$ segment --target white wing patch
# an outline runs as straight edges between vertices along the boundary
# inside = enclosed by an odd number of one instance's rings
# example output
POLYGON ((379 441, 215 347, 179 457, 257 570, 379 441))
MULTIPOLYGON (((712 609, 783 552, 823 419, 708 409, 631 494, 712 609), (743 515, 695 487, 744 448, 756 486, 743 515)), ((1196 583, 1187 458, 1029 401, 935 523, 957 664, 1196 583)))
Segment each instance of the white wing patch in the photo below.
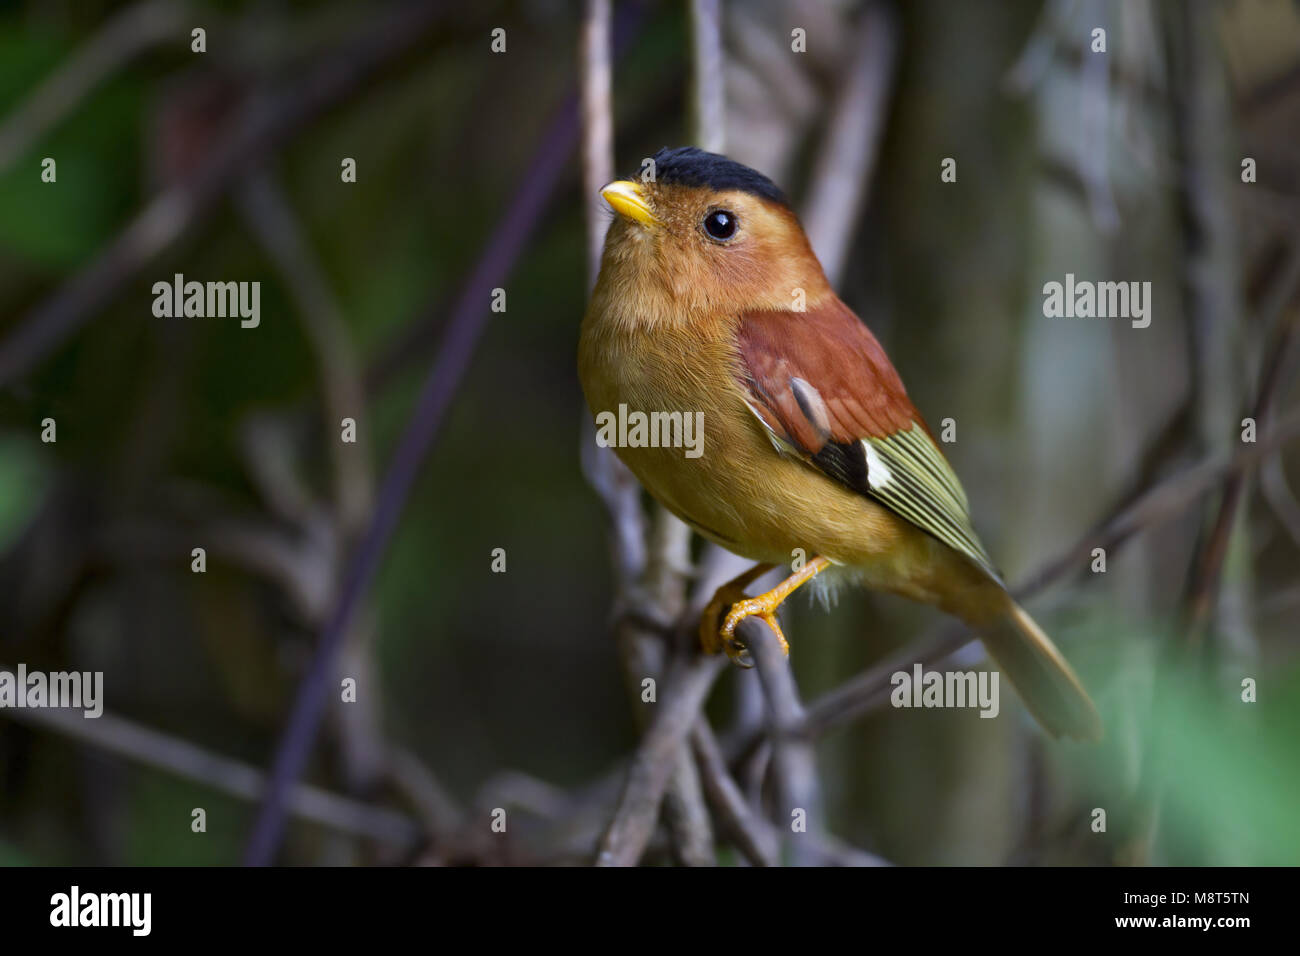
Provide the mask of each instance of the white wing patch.
POLYGON ((866 452, 868 475, 868 484, 874 490, 878 490, 890 482, 892 475, 888 467, 869 441, 863 439, 861 443, 866 452))
POLYGON ((871 493, 901 515, 969 558, 1000 582, 1000 577, 971 524, 967 499, 956 476, 933 442, 920 426, 915 424, 884 438, 863 439, 868 461, 868 482, 871 493))

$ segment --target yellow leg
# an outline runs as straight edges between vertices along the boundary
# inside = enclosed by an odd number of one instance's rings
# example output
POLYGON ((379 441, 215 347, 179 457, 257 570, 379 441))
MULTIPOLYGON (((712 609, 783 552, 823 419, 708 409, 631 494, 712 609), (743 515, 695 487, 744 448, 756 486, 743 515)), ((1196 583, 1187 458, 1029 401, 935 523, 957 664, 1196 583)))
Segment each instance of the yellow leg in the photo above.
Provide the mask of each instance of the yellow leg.
POLYGON ((724 645, 721 639, 719 630, 723 614, 732 606, 746 599, 745 589, 756 579, 771 570, 776 565, 770 564, 757 564, 719 588, 702 613, 699 629, 699 635, 702 647, 706 653, 715 654, 726 649, 733 661, 740 662, 730 648, 724 645))
POLYGON ((817 556, 770 591, 752 598, 744 596, 744 589, 755 579, 770 570, 774 565, 759 565, 720 588, 706 608, 701 621, 700 630, 701 644, 708 654, 724 650, 732 661, 743 666, 753 666, 743 656, 746 652, 744 645, 735 636, 735 629, 746 617, 758 615, 774 630, 784 652, 788 654, 788 644, 775 616, 776 610, 792 592, 831 565, 825 557, 817 556), (720 630, 717 623, 723 609, 730 608, 720 630))

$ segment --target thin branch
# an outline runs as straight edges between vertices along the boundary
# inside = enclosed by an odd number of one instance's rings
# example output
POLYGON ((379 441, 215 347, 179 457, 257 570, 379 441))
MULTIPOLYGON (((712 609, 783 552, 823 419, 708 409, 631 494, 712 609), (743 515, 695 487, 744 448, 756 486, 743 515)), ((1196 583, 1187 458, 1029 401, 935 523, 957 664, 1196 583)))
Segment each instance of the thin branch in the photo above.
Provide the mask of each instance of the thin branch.
MULTIPOLYGON (((914 663, 921 662, 925 667, 934 668, 965 647, 976 642, 966 628, 957 622, 945 621, 935 634, 900 649, 894 654, 809 704, 803 722, 790 728, 787 732, 816 739, 880 708, 890 697, 892 675, 903 670, 910 670, 914 663)), ((744 745, 741 752, 746 752, 758 743, 758 739, 744 745)))
POLYGON ((1035 594, 1069 572, 1083 567, 1094 548, 1114 549, 1134 534, 1167 521, 1238 472, 1250 467, 1300 434, 1300 415, 1293 415, 1280 423, 1254 444, 1249 445, 1230 457, 1214 456, 1171 477, 1144 494, 1100 528, 1091 531, 1056 558, 1046 562, 1014 591, 1021 598, 1035 594))
MULTIPOLYGON (((1262 430, 1270 419, 1276 395, 1283 381, 1300 321, 1300 307, 1289 310, 1300 291, 1300 230, 1293 234, 1288 259, 1263 299, 1259 325, 1270 330, 1263 369, 1255 397, 1246 413, 1255 420, 1256 430, 1262 430)), ((1228 478, 1215 519, 1197 554, 1189 586, 1189 623, 1192 644, 1199 644, 1199 635, 1207 626, 1218 590, 1218 581, 1227 553, 1232 530, 1241 510, 1242 499, 1251 469, 1241 469, 1228 478)))
MULTIPOLYGON (((1223 130, 1230 124, 1230 106, 1214 12, 1210 4, 1199 1, 1164 8, 1170 91, 1171 132, 1178 163, 1177 211, 1181 222, 1181 283, 1191 364, 1191 385, 1202 447, 1221 450, 1232 446, 1242 389, 1238 380, 1234 333, 1243 326, 1239 297, 1240 280, 1232 250, 1235 239, 1232 212, 1228 194, 1230 179, 1224 172, 1223 130)), ((1194 653, 1203 646, 1208 620, 1220 590, 1220 569, 1236 524, 1242 485, 1234 478, 1227 483, 1219 511, 1211 526, 1204 529, 1186 581, 1187 626, 1183 631, 1183 645, 1194 653)))
POLYGON ((1300 506, 1288 483, 1282 459, 1280 455, 1267 460, 1261 469, 1261 488, 1265 498, 1273 513, 1296 547, 1300 549, 1300 506))
POLYGON ((647 527, 645 513, 641 505, 641 488, 636 479, 610 448, 597 446, 592 416, 584 415, 580 456, 583 475, 602 501, 610 522, 610 549, 615 588, 614 619, 628 618, 630 623, 643 630, 669 629, 669 623, 658 618, 651 620, 647 611, 631 596, 647 564, 646 541, 647 527))
POLYGON ((168 40, 176 40, 183 35, 183 27, 193 13, 189 5, 178 0, 147 0, 120 11, 105 22, 94 35, 42 82, 26 101, 13 110, 0 128, 0 172, 4 171, 26 151, 68 116, 104 80, 144 50, 168 40))
POLYGON ((356 92, 366 80, 410 52, 432 27, 442 7, 438 4, 406 4, 372 31, 343 51, 331 51, 296 85, 267 96, 254 98, 211 156, 191 175, 157 195, 91 262, 29 313, 0 346, 0 386, 10 385, 46 357, 107 304, 150 262, 186 233, 208 212, 251 161, 255 161, 284 146, 306 123, 356 92))
POLYGON ((763 621, 750 617, 740 625, 741 638, 750 651, 768 703, 769 733, 773 748, 773 767, 777 793, 777 827, 787 835, 787 844, 791 849, 791 860, 797 865, 813 865, 815 854, 804 837, 825 833, 824 816, 813 745, 810 737, 793 732, 805 721, 805 714, 789 662, 779 645, 774 631, 763 621), (796 815, 802 813, 804 830, 793 830, 796 815))
POLYGON ((465 823, 464 813, 453 798, 419 758, 403 746, 389 743, 386 765, 386 772, 395 789, 407 799, 419 814, 427 832, 438 836, 454 832, 465 823))
MULTIPOLYGON (((356 354, 342 310, 314 253, 310 248, 287 197, 272 174, 265 168, 256 170, 246 182, 239 184, 234 195, 245 219, 284 278, 297 307, 297 313, 308 338, 320 376, 327 433, 334 431, 345 416, 364 422, 365 401, 356 354)), ((338 524, 346 542, 362 527, 373 503, 373 479, 369 468, 368 431, 360 427, 355 443, 345 444, 336 440, 328 441, 334 470, 332 489, 338 524)))
POLYGON ((753 866, 772 866, 778 862, 777 849, 778 843, 767 822, 753 812, 736 782, 730 775, 714 734, 706 719, 701 717, 691 730, 691 743, 695 753, 703 787, 728 834, 742 854, 753 866))
MULTIPOLYGON (((583 198, 588 249, 587 261, 588 291, 594 286, 599 270, 609 219, 597 196, 599 189, 614 178, 614 164, 610 0, 588 0, 582 29, 579 65, 583 124, 581 141, 583 198)), ((580 457, 583 474, 603 501, 612 524, 611 545, 615 582, 616 615, 629 610, 627 597, 646 567, 646 525, 640 501, 640 485, 610 448, 596 445, 594 425, 589 415, 583 415, 580 457)))
POLYGON ((695 143, 699 148, 720 154, 725 148, 725 92, 721 35, 721 0, 691 0, 690 13, 690 27, 692 66, 691 126, 695 143))
POLYGON ((613 817, 602 838, 596 861, 598 866, 633 866, 638 862, 652 835, 660 804, 680 752, 715 681, 727 663, 721 655, 676 661, 662 683, 663 690, 652 719, 641 739, 627 775, 626 783, 613 817))
MULTIPOLYGON (((1086 533, 1078 542, 1028 575, 1011 593, 1022 602, 1085 564, 1093 548, 1102 547, 1110 554, 1134 535, 1170 520, 1237 473, 1261 461, 1288 442, 1300 437, 1300 412, 1283 420, 1260 440, 1229 459, 1213 458, 1180 472, 1131 502, 1101 527, 1086 533)), ((962 624, 947 620, 929 637, 918 640, 809 704, 803 721, 789 732, 816 739, 882 707, 889 697, 891 675, 920 661, 926 667, 936 667, 953 654, 976 642, 962 624)), ((742 735, 729 746, 734 761, 745 759, 764 742, 764 734, 759 732, 742 735)))
MULTIPOLYGON (((323 399, 325 435, 330 436, 346 416, 365 424, 365 401, 356 354, 342 309, 286 195, 268 168, 260 168, 234 190, 237 207, 288 285, 315 361, 323 399)), ((335 436, 326 439, 333 468, 331 495, 333 506, 329 527, 333 556, 348 548, 365 524, 373 505, 374 483, 370 462, 368 430, 363 424, 353 443, 344 443, 335 436)), ((338 713, 337 725, 345 778, 352 792, 368 792, 381 777, 391 775, 387 766, 389 749, 372 693, 362 695, 357 702, 338 713)), ((373 686, 379 670, 374 660, 374 626, 363 619, 354 624, 338 661, 336 680, 349 676, 361 686, 373 686)), ((336 568, 332 566, 328 581, 331 590, 338 582, 336 568)))
MULTIPOLYGON (((662 679, 664 648, 659 627, 643 627, 638 621, 655 613, 671 621, 684 587, 679 548, 661 521, 657 527, 656 550, 648 548, 639 484, 610 448, 597 446, 591 416, 583 416, 581 455, 583 472, 604 503, 612 523, 611 554, 615 577, 615 616, 625 675, 639 719, 647 713, 639 701, 641 681, 646 678, 662 679)), ((583 112, 582 151, 589 290, 596 283, 609 217, 597 198, 599 188, 614 178, 610 2, 606 0, 588 0, 582 27, 579 64, 583 112)), ((688 865, 710 865, 714 860, 713 835, 698 776, 688 750, 679 753, 668 787, 665 811, 677 860, 688 865)))
POLYGON ((301 775, 313 745, 338 652, 375 574, 416 477, 470 361, 490 315, 489 306, 492 290, 504 281, 526 244, 555 179, 562 175, 577 134, 577 101, 570 95, 548 128, 542 162, 526 175, 462 291, 446 329, 442 346, 432 367, 382 483, 373 516, 347 567, 337 603, 322 633, 311 666, 298 691, 288 725, 278 745, 269 788, 245 853, 250 865, 269 865, 282 837, 284 801, 288 789, 301 775))
MULTIPOLYGON (((278 744, 268 791, 246 848, 245 861, 252 865, 269 865, 282 839, 285 795, 303 771, 314 742, 327 697, 328 682, 344 638, 376 572, 425 456, 431 447, 488 320, 491 291, 504 281, 526 246, 579 138, 578 95, 570 92, 548 126, 535 160, 488 240, 451 311, 440 349, 385 475, 371 520, 345 571, 337 602, 324 628, 309 669, 298 690, 288 724, 278 744)), ((616 52, 631 39, 642 13, 638 5, 619 24, 616 52)))
POLYGON ((896 57, 898 28, 893 8, 882 2, 871 2, 864 13, 857 29, 856 55, 849 69, 847 80, 828 117, 827 132, 810 179, 813 186, 805 204, 803 217, 809 239, 831 284, 838 287, 851 242, 873 174, 886 119, 896 57))
POLYGON ((610 0, 587 0, 581 34, 579 66, 583 122, 582 142, 583 195, 587 241, 588 290, 594 286, 599 269, 609 219, 597 198, 598 190, 614 178, 612 75, 612 33, 610 0))
MULTIPOLYGON (((237 798, 254 802, 262 798, 266 787, 265 774, 246 763, 212 752, 190 742, 106 712, 91 720, 79 711, 53 708, 14 708, 3 712, 20 723, 48 729, 96 748, 206 786, 237 798)), ((298 784, 288 794, 287 810, 296 817, 346 833, 409 848, 424 840, 420 826, 396 811, 366 805, 307 784, 298 784)))

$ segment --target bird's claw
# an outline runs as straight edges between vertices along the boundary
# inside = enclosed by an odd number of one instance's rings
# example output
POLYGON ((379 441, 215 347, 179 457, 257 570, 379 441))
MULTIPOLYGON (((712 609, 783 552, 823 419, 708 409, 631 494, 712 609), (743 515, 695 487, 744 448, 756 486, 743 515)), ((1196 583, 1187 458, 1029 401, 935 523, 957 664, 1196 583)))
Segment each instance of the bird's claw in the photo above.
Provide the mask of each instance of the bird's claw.
POLYGON ((764 620, 776 635, 783 653, 788 656, 789 647, 774 612, 776 606, 762 597, 747 598, 742 589, 725 587, 718 591, 703 612, 700 625, 700 639, 704 651, 711 654, 723 651, 735 665, 745 668, 753 668, 754 662, 747 646, 735 633, 739 623, 749 616, 757 616, 764 620), (727 615, 719 628, 718 621, 725 609, 727 615))

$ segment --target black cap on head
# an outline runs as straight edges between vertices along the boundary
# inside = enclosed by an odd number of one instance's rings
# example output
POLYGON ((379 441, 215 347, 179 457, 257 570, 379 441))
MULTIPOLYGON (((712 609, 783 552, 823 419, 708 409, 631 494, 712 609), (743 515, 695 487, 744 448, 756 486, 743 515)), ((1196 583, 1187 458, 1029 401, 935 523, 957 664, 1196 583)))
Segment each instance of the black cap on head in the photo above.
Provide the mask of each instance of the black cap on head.
POLYGON ((683 147, 675 149, 663 148, 653 156, 656 181, 664 184, 711 188, 717 190, 739 190, 787 206, 788 202, 784 194, 770 179, 753 169, 721 155, 704 151, 696 147, 683 147))

